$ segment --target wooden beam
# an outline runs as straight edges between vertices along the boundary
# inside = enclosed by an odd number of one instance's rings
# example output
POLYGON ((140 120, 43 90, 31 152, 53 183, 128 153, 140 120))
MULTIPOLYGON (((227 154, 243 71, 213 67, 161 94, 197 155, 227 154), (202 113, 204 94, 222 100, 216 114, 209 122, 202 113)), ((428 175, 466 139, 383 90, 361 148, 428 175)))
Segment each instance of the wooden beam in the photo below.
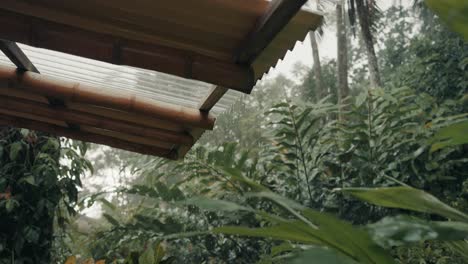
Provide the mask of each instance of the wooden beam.
POLYGON ((109 131, 116 131, 130 135, 143 137, 149 139, 158 140, 162 142, 183 145, 193 145, 193 138, 185 133, 152 128, 123 121, 119 121, 111 118, 104 118, 93 114, 76 111, 65 108, 63 109, 58 109, 52 108, 46 104, 19 98, 7 96, 0 96, 0 109, 5 109, 11 111, 15 111, 59 121, 72 123, 84 128, 87 127, 93 127, 109 131))
MULTIPOLYGON (((39 71, 29 59, 26 55, 16 43, 11 41, 7 40, 0 39, 0 50, 11 60, 20 71, 28 71, 36 73, 41 73, 39 71)), ((64 101, 59 99, 51 97, 47 97, 49 104, 54 107, 58 107, 62 108, 65 106, 64 101)), ((73 129, 79 129, 78 125, 71 123, 67 123, 68 126, 73 129)))
POLYGON ((30 72, 18 73, 15 68, 4 66, 0 66, 0 82, 7 82, 12 87, 17 87, 38 95, 60 99, 64 101, 95 105, 133 113, 138 113, 148 115, 188 126, 193 126, 211 130, 214 126, 215 118, 208 113, 204 113, 196 109, 173 105, 149 99, 130 93, 123 92, 116 94, 114 90, 108 88, 82 84, 82 83, 66 81, 30 72))
POLYGON ((157 71, 189 79, 193 79, 226 87, 246 93, 250 93, 256 82, 253 69, 250 65, 238 65, 232 60, 222 60, 188 51, 151 43, 124 38, 108 34, 96 32, 53 22, 5 10, 0 8, 0 38, 37 47, 53 50, 119 65, 125 65, 157 71))
POLYGON ((199 110, 205 112, 209 112, 216 104, 228 90, 229 89, 219 86, 214 86, 208 93, 206 97, 202 100, 199 106, 199 110))
MULTIPOLYGON (((68 101, 66 102, 66 109, 79 112, 84 114, 88 114, 99 117, 101 119, 108 119, 130 124, 134 126, 142 126, 146 127, 166 130, 178 133, 184 133, 186 127, 182 125, 166 120, 159 119, 149 115, 145 115, 137 113, 131 113, 124 111, 102 107, 89 104, 75 103, 68 101)), ((4 96, 13 97, 20 100, 26 100, 38 103, 44 104, 48 103, 47 99, 43 96, 31 93, 25 90, 21 89, 7 87, 9 82, 0 83, 0 97, 4 96)))
MULTIPOLYGON (((115 131, 99 128, 87 126, 80 126, 80 130, 76 130, 71 128, 64 122, 60 120, 53 117, 51 118, 29 113, 23 109, 16 109, 10 110, 0 105, 0 116, 8 116, 16 118, 22 118, 27 119, 32 121, 41 122, 62 127, 65 128, 69 128, 77 132, 87 132, 93 134, 105 136, 117 140, 121 140, 138 145, 142 145, 150 147, 155 147, 162 148, 170 150, 176 145, 163 140, 155 139, 123 133, 119 131, 115 131)), ((40 130, 38 127, 34 130, 40 130)))
POLYGON ((262 17, 258 20, 256 25, 239 49, 236 56, 237 63, 245 65, 251 65, 259 55, 273 40, 276 36, 289 22, 307 1, 308 0, 271 0, 267 10, 262 17))
POLYGON ((0 39, 0 50, 15 64, 17 68, 23 71, 30 71, 32 72, 39 73, 38 69, 37 69, 16 43, 11 41, 7 40, 0 39))
MULTIPOLYGON (((14 63, 18 70, 23 71, 23 72, 28 71, 36 73, 41 73, 39 71, 29 59, 26 55, 16 43, 11 41, 7 40, 0 39, 0 50, 9 58, 12 63, 14 63)), ((48 101, 51 106, 58 107, 63 107, 65 103, 61 100, 56 98, 48 97, 48 101)))
MULTIPOLYGON (((193 146, 194 145, 190 146, 181 146, 171 153, 177 158, 175 159, 181 159, 185 157, 188 152, 193 146)), ((193 137, 195 142, 198 141, 205 131, 205 130, 197 128, 191 128, 193 129, 189 132, 192 137, 193 137)))
POLYGON ((0 125, 13 126, 17 127, 43 131, 44 132, 79 140, 107 145, 113 147, 143 154, 152 155, 163 157, 170 159, 177 159, 177 158, 170 149, 167 149, 137 144, 123 140, 101 135, 91 133, 82 131, 77 131, 69 128, 43 122, 2 114, 4 115, 0 115, 0 125))

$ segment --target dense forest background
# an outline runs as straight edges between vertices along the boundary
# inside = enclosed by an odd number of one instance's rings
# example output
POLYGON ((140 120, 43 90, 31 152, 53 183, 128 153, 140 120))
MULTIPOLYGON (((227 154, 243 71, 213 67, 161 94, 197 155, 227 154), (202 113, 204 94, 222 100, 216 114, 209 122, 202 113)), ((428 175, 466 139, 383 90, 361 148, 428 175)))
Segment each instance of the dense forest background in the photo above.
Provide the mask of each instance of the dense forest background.
MULTIPOLYGON (((0 263, 95 263, 206 263, 468 263, 468 150, 467 146, 468 116, 468 44, 456 26, 447 22, 444 11, 438 16, 422 2, 395 1, 389 8, 381 9, 378 1, 351 0, 347 1, 318 1, 310 4, 325 13, 325 23, 321 29, 310 34, 313 68, 297 63, 290 75, 277 74, 259 83, 252 94, 243 96, 227 111, 219 116, 214 131, 205 133, 183 162, 174 162, 105 147, 60 139, 22 129, 3 128, 0 150, 1 167, 0 182, 0 263), (337 48, 333 59, 319 56, 325 48, 320 42, 328 34, 336 34, 337 48)), ((434 1, 426 1, 431 7, 440 10, 434 1)))

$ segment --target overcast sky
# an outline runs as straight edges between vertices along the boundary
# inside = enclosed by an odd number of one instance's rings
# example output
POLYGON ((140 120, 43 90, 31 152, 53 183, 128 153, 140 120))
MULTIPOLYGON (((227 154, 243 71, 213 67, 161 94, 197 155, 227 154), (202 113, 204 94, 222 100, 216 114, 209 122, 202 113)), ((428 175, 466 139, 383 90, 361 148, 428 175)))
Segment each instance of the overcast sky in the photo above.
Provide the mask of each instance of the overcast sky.
MULTIPOLYGON (((292 51, 288 52, 284 60, 279 62, 276 68, 267 75, 267 78, 271 78, 275 76, 279 73, 287 75, 290 75, 294 65, 299 62, 312 68, 313 62, 311 46, 309 36, 307 36, 304 41, 297 43, 292 51)), ((335 25, 329 23, 324 30, 324 35, 318 42, 320 56, 321 60, 336 58, 337 48, 335 25)), ((378 0, 378 5, 382 10, 386 10, 391 6, 400 3, 405 6, 410 6, 413 0, 378 0)), ((324 11, 327 13, 334 12, 333 7, 329 7, 332 9, 324 11)))

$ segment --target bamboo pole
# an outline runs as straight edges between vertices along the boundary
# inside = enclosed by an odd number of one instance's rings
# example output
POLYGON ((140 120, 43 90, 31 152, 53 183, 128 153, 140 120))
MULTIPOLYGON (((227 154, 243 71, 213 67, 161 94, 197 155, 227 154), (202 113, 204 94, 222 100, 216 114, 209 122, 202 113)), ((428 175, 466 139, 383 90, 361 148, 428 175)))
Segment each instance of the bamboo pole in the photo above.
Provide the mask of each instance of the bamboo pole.
MULTIPOLYGON (((84 113, 88 113, 96 116, 100 118, 111 119, 118 121, 123 121, 129 124, 146 127, 167 130, 175 132, 183 133, 187 128, 180 124, 173 123, 169 121, 155 118, 148 115, 130 113, 124 111, 101 107, 93 105, 69 102, 65 102, 67 109, 68 109, 84 113)), ((0 96, 6 96, 23 99, 40 103, 48 104, 48 100, 43 96, 38 95, 19 89, 7 87, 8 83, 4 84, 0 83, 0 96)))
POLYGON ((86 104, 66 102, 68 108, 72 110, 79 111, 85 113, 89 113, 101 117, 113 119, 118 121, 122 121, 140 126, 144 126, 152 128, 161 129, 167 130, 179 133, 184 133, 188 127, 181 124, 173 123, 169 121, 159 119, 145 115, 131 113, 124 111, 118 110, 86 104))
POLYGON ((159 156, 171 159, 176 159, 176 156, 172 150, 136 144, 135 143, 104 136, 71 129, 38 121, 36 121, 18 117, 13 117, 5 115, 0 115, 0 125, 13 126, 35 130, 39 130, 44 132, 79 140, 107 145, 113 147, 126 150, 143 154, 159 156))
POLYGON ((0 81, 10 80, 10 86, 21 88, 34 93, 44 96, 58 98, 67 101, 85 103, 126 111, 151 115, 163 119, 186 125, 209 129, 213 128, 215 119, 210 115, 194 109, 158 102, 137 96, 133 94, 122 92, 117 95, 115 89, 104 88, 56 79, 42 75, 30 72, 18 73, 14 67, 4 66, 0 66, 0 81))
POLYGON ((27 100, 42 103, 48 103, 48 100, 43 96, 34 94, 21 89, 14 88, 8 87, 10 83, 6 82, 4 83, 0 82, 0 95, 3 96, 8 96, 27 100))
POLYGON ((14 98, 8 96, 0 97, 0 108, 15 111, 21 112, 54 119, 75 124, 82 126, 83 125, 107 130, 116 131, 133 135, 145 137, 151 139, 155 139, 159 141, 190 146, 193 144, 193 139, 191 136, 184 133, 138 126, 130 123, 116 121, 112 119, 108 119, 90 114, 82 113, 64 108, 52 108, 47 105, 32 101, 22 99, 14 98))
MULTIPOLYGON (((127 134, 116 131, 107 130, 88 126, 79 126, 79 129, 71 127, 70 129, 78 131, 82 131, 105 136, 109 137, 123 140, 137 144, 152 146, 169 149, 171 149, 176 145, 171 143, 155 139, 148 138, 137 136, 127 134)), ((45 123, 62 127, 67 128, 69 127, 68 123, 52 118, 44 117, 29 113, 25 113, 17 110, 6 110, 0 107, 0 114, 13 117, 17 117, 26 119, 45 123)), ((190 145, 185 147, 190 148, 190 145)))
POLYGON ((158 140, 137 136, 126 134, 116 131, 111 131, 93 127, 85 126, 80 126, 80 131, 87 132, 93 134, 105 136, 122 140, 138 144, 157 147, 165 149, 173 149, 176 145, 174 144, 158 140))
POLYGON ((16 117, 27 119, 50 124, 63 127, 67 127, 67 125, 65 122, 52 119, 46 117, 42 117, 32 114, 19 112, 0 108, 0 115, 2 115, 16 117))

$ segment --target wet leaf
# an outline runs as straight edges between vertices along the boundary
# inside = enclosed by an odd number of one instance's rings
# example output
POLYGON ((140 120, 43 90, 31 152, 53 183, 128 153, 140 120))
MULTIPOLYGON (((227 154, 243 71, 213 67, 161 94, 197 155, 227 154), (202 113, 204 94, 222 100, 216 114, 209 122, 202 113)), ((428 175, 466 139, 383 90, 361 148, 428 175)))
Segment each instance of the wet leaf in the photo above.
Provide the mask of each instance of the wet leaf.
POLYGON ((343 192, 350 194, 359 199, 379 206, 404 209, 426 213, 437 214, 448 218, 449 219, 461 221, 468 221, 468 216, 465 214, 445 204, 435 197, 421 190, 409 187, 389 187, 385 188, 352 188, 342 189, 343 192))
POLYGON ((438 0, 426 0, 427 5, 436 13, 437 13, 444 22, 448 24, 451 29, 459 33, 468 41, 468 1, 464 0, 446 0, 442 1, 438 0))

